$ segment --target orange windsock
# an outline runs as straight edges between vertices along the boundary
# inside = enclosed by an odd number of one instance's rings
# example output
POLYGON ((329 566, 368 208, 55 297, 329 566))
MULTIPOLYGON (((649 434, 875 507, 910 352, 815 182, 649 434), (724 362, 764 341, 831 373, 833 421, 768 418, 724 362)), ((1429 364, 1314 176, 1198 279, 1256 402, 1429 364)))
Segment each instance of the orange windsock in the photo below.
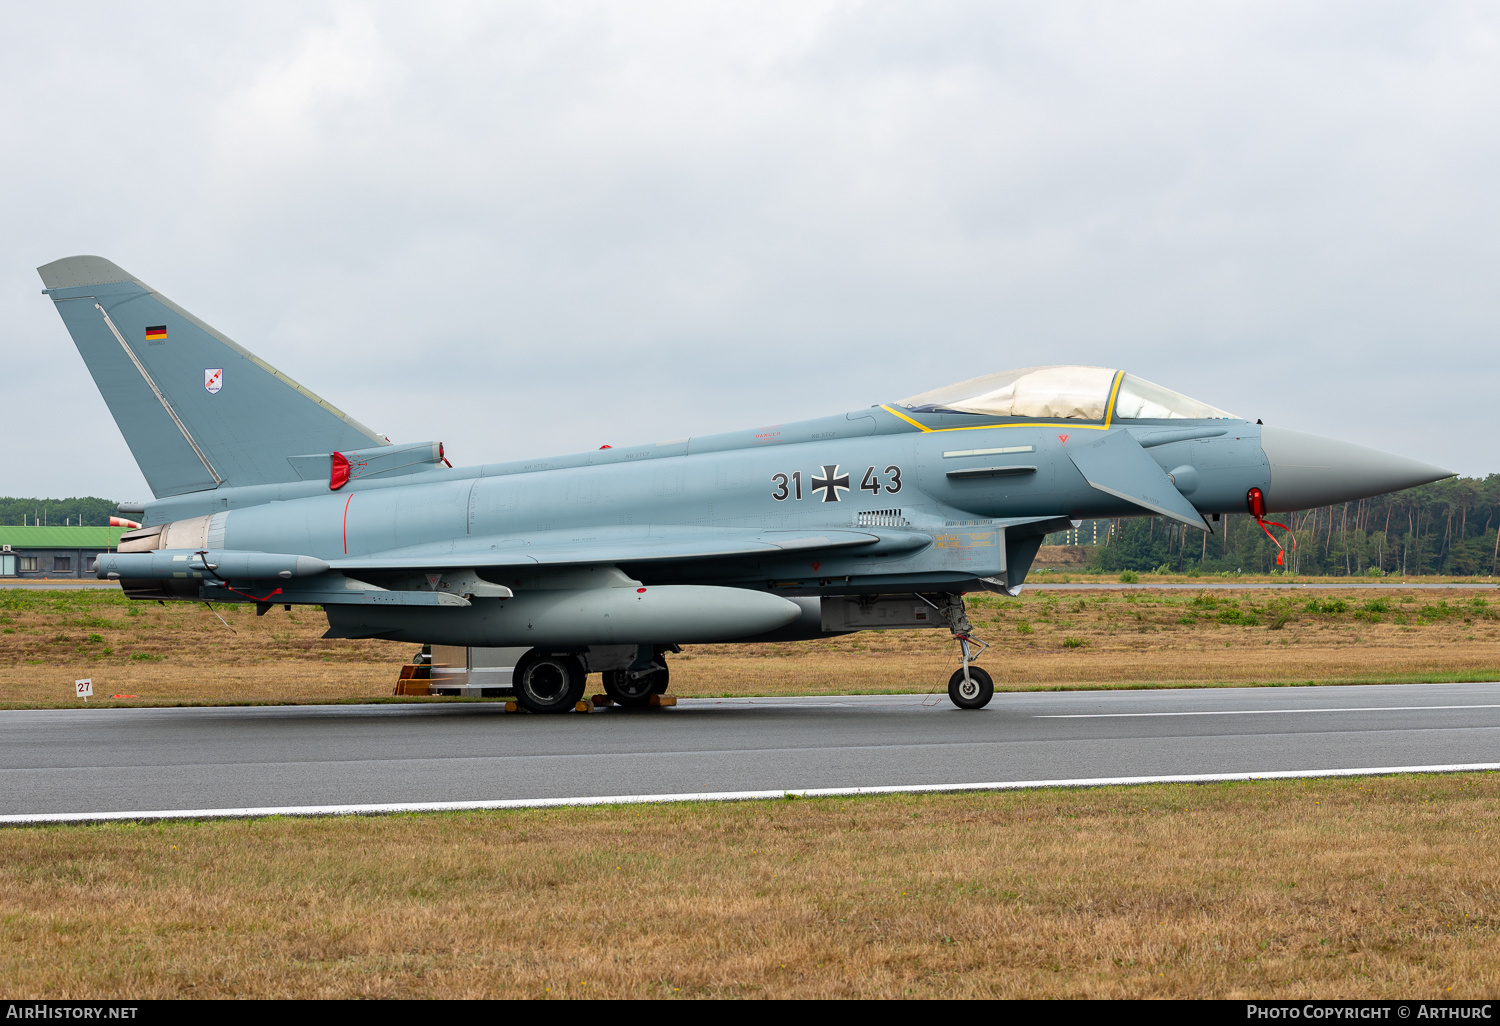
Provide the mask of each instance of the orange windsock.
POLYGON ((115 516, 110 516, 109 526, 114 527, 123 527, 133 529, 139 529, 142 524, 130 520, 115 516))

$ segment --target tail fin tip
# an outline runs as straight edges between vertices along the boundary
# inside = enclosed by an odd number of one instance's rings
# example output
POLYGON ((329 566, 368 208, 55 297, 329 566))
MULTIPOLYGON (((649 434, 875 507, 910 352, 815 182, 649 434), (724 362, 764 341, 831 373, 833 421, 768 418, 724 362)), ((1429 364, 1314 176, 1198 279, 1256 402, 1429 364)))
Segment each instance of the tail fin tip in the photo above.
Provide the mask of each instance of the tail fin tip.
POLYGON ((95 255, 77 255, 53 261, 36 268, 47 289, 82 287, 131 281, 139 281, 134 276, 109 260, 95 255))

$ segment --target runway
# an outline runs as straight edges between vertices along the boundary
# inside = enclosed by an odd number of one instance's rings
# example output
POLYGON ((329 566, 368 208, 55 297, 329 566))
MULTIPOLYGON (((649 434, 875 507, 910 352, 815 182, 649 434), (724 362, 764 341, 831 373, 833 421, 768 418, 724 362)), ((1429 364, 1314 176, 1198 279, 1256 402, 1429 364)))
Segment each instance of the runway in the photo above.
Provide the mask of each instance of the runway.
MULTIPOLYGON (((1106 590, 1110 591, 1153 590, 1341 590, 1358 589, 1496 590, 1500 584, 1479 582, 1443 583, 1351 579, 1348 583, 1305 582, 1245 582, 1221 581, 1121 583, 1113 582, 1026 582, 1026 590, 1106 590)), ((114 582, 0 579, 0 590, 74 591, 81 590, 112 589, 118 587, 114 582)))
POLYGON ((1166 583, 1156 582, 1130 584, 1111 582, 1025 582, 1025 590, 1095 590, 1118 591, 1153 590, 1323 590, 1386 590, 1403 589, 1436 590, 1460 589, 1465 590, 1496 590, 1500 585, 1493 583, 1448 583, 1361 581, 1355 580, 1348 583, 1307 582, 1245 582, 1235 583, 1231 581, 1166 583))
POLYGON ((1500 768, 1500 683, 1001 694, 982 712, 959 712, 942 695, 685 700, 675 708, 640 712, 616 710, 548 717, 505 713, 498 704, 0 711, 0 822, 290 812, 332 812, 780 794, 786 791, 919 790, 1172 779, 1331 774, 1351 771, 1432 768, 1500 768))

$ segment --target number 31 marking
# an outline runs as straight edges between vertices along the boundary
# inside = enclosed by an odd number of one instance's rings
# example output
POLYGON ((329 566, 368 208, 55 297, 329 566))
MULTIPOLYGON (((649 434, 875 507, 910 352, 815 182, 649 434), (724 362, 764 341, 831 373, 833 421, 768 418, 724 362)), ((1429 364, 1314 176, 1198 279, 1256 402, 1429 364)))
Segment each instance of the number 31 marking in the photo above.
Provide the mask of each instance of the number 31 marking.
POLYGON ((772 476, 772 480, 778 484, 778 488, 772 497, 777 501, 783 501, 794 494, 797 501, 802 499, 802 493, 801 472, 795 472, 789 478, 787 474, 779 473, 772 476))

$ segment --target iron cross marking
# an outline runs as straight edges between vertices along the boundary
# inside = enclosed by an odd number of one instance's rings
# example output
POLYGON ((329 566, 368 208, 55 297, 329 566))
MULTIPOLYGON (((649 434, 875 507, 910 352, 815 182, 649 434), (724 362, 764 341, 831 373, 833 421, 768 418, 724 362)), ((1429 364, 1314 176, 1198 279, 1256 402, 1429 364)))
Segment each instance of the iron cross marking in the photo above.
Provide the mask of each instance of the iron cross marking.
POLYGON ((836 476, 839 471, 839 465, 825 465, 821 468, 824 476, 811 478, 811 486, 814 491, 822 490, 823 494, 822 501, 827 502, 839 502, 841 497, 837 489, 849 490, 849 475, 836 476))

